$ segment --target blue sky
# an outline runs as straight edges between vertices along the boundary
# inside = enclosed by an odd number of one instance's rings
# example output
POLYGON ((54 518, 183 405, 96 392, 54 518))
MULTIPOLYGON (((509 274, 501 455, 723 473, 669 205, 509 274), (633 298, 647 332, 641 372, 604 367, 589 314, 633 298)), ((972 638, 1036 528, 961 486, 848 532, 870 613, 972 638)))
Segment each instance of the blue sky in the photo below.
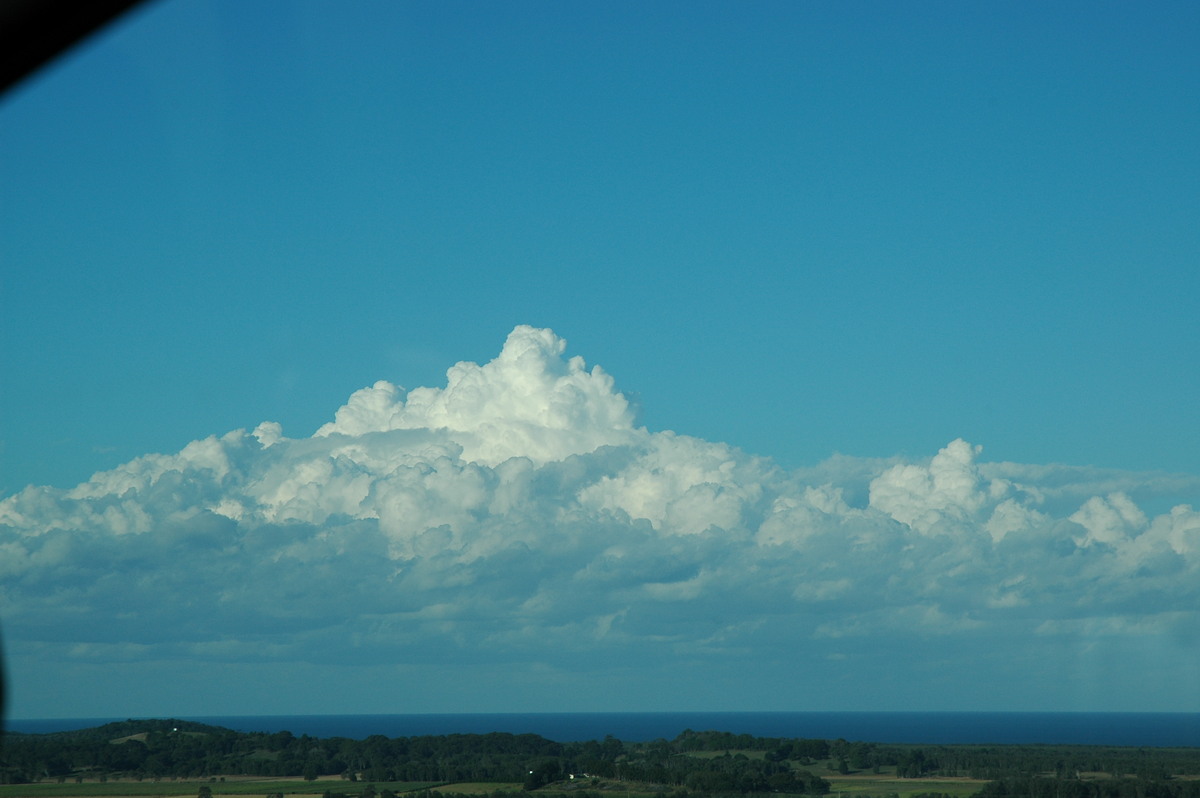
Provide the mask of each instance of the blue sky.
POLYGON ((1200 506, 1200 226, 1200 75, 1195 4, 571 3, 318 3, 151 2, 0 100, 3 382, 0 386, 0 585, 16 716, 611 708, 1200 709, 1200 533, 1192 508, 1200 506), (230 573, 298 602, 291 610, 252 592, 164 602, 159 591, 230 573), (369 572, 378 586, 322 608, 301 564, 338 586, 369 572), (470 390, 429 416, 396 388, 351 395, 382 380, 395 387, 470 390), (510 584, 512 546, 527 552, 534 577, 510 584), (181 676, 213 672, 211 690, 176 692, 181 676), (345 406, 348 427, 307 440, 345 406), (484 365, 465 383, 445 371, 459 361, 484 365), (345 685, 318 698, 304 693, 314 678, 345 685), (396 483, 398 462, 425 475, 396 483), (380 683, 408 685, 379 704, 380 683), (243 685, 279 684, 256 699, 243 685))

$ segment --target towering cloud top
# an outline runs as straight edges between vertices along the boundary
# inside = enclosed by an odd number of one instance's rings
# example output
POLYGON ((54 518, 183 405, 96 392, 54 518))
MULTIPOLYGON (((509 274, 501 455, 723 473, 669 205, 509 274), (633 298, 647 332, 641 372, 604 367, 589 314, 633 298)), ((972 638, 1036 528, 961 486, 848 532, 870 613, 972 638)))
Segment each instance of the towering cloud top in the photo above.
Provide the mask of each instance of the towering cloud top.
POLYGON ((483 366, 461 361, 448 370, 446 388, 416 388, 405 397, 403 389, 384 380, 354 393, 346 404, 336 412, 334 421, 320 428, 315 436, 348 435, 403 429, 447 430, 464 446, 464 459, 493 465, 519 455, 541 463, 591 451, 601 446, 629 442, 633 429, 633 414, 627 399, 615 390, 612 378, 597 365, 589 372, 582 357, 562 358, 567 343, 551 331, 522 325, 511 331, 499 356, 483 366))

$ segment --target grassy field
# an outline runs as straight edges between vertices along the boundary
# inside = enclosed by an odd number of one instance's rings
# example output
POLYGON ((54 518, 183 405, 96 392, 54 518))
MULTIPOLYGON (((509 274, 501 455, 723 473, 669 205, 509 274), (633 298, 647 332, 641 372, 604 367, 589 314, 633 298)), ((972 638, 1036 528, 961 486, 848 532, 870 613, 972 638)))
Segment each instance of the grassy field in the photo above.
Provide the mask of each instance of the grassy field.
MULTIPOLYGON (((206 780, 188 780, 153 782, 121 781, 74 783, 48 783, 13 785, 0 785, 0 798, 172 798, 176 796, 196 796, 201 786, 209 786, 213 796, 237 796, 241 798, 251 798, 279 793, 288 796, 319 796, 325 791, 357 796, 367 784, 336 779, 323 779, 307 781, 297 779, 237 778, 227 776, 225 782, 210 782, 206 780)), ((375 782, 376 792, 386 788, 398 793, 424 789, 439 784, 428 782, 375 782)), ((482 792, 489 792, 497 786, 489 784, 489 789, 482 792)))
POLYGON ((522 791, 522 783, 518 782, 506 783, 482 782, 449 783, 437 788, 442 793, 457 793, 467 795, 486 795, 498 790, 513 793, 522 791))
MULTIPOLYGON (((0 785, 0 798, 171 798, 196 796, 201 786, 207 785, 215 796, 235 796, 239 798, 254 798, 280 793, 286 796, 319 796, 325 791, 357 796, 367 784, 336 779, 321 779, 313 782, 293 779, 238 779, 227 777, 227 781, 214 783, 204 780, 161 782, 113 781, 102 783, 50 783, 15 785, 0 785)), ((878 797, 894 794, 900 798, 909 798, 920 793, 935 792, 966 798, 975 793, 983 783, 966 779, 898 779, 890 775, 826 775, 831 783, 833 798, 878 797)), ((486 795, 497 790, 516 793, 522 789, 519 783, 489 783, 477 782, 434 785, 426 782, 378 782, 373 784, 377 791, 387 788, 396 793, 433 788, 443 792, 470 795, 486 795)), ((620 798, 649 798, 653 792, 631 791, 611 791, 620 798)), ((572 794, 549 787, 537 793, 548 798, 552 795, 568 796, 572 794)))
POLYGON ((892 774, 857 774, 845 775, 825 773, 821 776, 830 782, 832 794, 838 798, 853 798, 853 796, 884 796, 893 794, 901 798, 908 798, 923 793, 936 792, 966 798, 978 792, 986 782, 964 778, 897 778, 892 774))
MULTIPOLYGON (((164 781, 119 781, 75 783, 47 783, 16 785, 0 785, 0 798, 191 798, 197 795, 201 786, 207 786, 215 797, 258 798, 278 793, 291 798, 319 796, 326 791, 357 797, 367 785, 362 782, 350 782, 339 778, 325 777, 314 781, 226 776, 224 781, 192 780, 164 781)), ((882 798, 889 796, 908 798, 924 793, 941 793, 958 798, 968 798, 979 790, 985 782, 962 778, 899 779, 892 773, 854 773, 847 775, 828 772, 818 765, 811 768, 831 783, 832 798, 882 798)), ((446 793, 483 796, 498 790, 519 793, 522 785, 518 783, 467 782, 450 784, 425 782, 374 782, 376 792, 386 788, 397 794, 430 788, 446 793)), ((655 793, 637 789, 628 790, 612 789, 612 784, 605 784, 606 790, 616 798, 650 798, 655 793)), ((537 793, 547 798, 568 798, 572 794, 550 785, 537 793)))

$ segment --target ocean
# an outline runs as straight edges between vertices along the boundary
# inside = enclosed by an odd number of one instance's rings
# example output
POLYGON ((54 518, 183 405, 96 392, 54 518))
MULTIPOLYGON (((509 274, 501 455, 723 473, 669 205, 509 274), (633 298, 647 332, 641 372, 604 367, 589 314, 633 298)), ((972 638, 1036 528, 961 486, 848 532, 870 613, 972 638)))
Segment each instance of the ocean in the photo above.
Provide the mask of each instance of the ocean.
MULTIPOLYGON (((497 732, 534 733, 559 742, 603 739, 607 734, 628 742, 673 738, 686 729, 714 730, 765 737, 814 738, 897 743, 960 744, 1068 744, 1167 747, 1200 747, 1200 713, 888 712, 617 712, 609 713, 449 714, 310 715, 251 716, 184 716, 180 718, 243 731, 289 731, 297 735, 361 739, 375 734, 391 737, 497 732)), ((13 732, 44 733, 92 727, 123 718, 8 720, 4 726, 13 732)))

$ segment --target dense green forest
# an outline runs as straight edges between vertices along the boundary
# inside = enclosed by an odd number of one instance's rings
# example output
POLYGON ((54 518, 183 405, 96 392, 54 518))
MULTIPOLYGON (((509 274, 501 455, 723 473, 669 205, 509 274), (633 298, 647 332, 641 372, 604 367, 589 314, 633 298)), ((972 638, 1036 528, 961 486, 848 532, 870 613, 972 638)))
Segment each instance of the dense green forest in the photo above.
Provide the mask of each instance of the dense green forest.
POLYGON ((418 782, 435 786, 467 782, 516 783, 531 791, 552 785, 559 790, 649 789, 663 793, 721 795, 764 793, 823 795, 832 792, 831 779, 852 774, 887 774, 904 779, 945 777, 980 779, 978 798, 1200 798, 1200 748, 1175 749, 1029 745, 891 745, 841 740, 766 738, 712 731, 685 731, 674 739, 630 744, 613 738, 562 744, 534 734, 462 734, 391 738, 377 735, 363 739, 298 737, 289 732, 247 733, 180 720, 131 720, 83 730, 48 734, 5 734, 0 759, 0 782, 10 784, 118 779, 215 778, 232 774, 313 779, 334 775, 353 782, 418 782))

